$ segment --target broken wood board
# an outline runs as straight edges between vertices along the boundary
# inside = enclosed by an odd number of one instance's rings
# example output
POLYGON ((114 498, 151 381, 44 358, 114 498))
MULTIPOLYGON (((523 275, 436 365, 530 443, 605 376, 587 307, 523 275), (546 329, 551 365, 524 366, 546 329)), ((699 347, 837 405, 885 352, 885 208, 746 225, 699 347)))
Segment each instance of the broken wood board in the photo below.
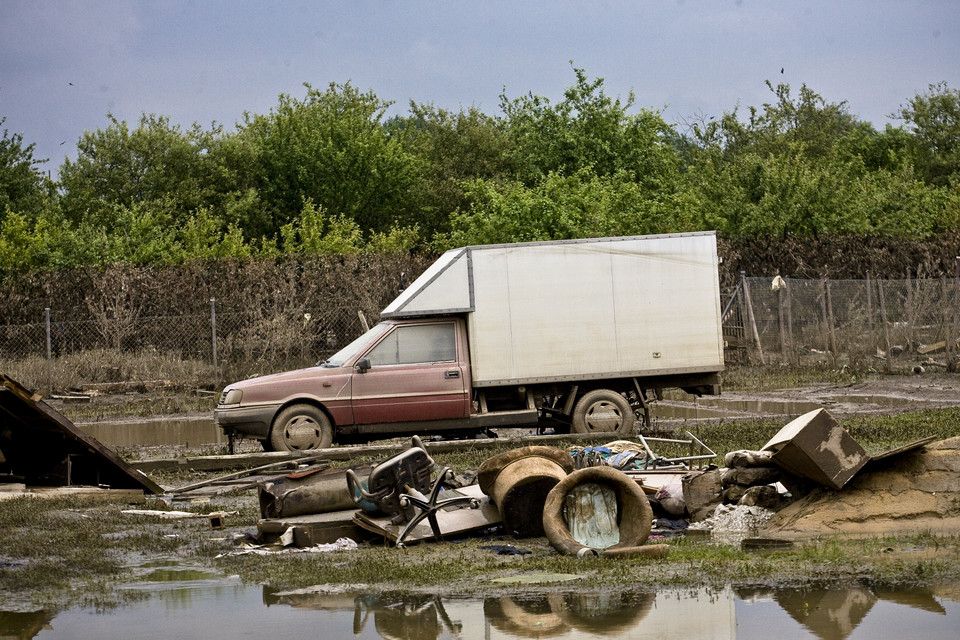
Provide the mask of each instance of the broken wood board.
POLYGON ((40 395, 31 392, 6 375, 0 374, 0 450, 2 454, 0 473, 16 478, 28 486, 56 486, 89 485, 119 489, 138 489, 152 493, 162 493, 163 489, 141 472, 133 468, 112 451, 83 431, 43 401, 40 395))
POLYGON ((20 497, 51 498, 76 497, 93 498, 101 499, 105 502, 141 503, 145 501, 145 496, 143 490, 133 489, 106 489, 94 486, 28 487, 22 484, 15 484, 10 489, 0 484, 0 501, 20 497))
POLYGON ((319 544, 330 544, 343 537, 359 542, 373 538, 372 533, 361 527, 353 520, 358 509, 340 511, 278 518, 262 519, 258 522, 258 529, 262 543, 267 544, 274 542, 289 529, 293 529, 293 544, 298 547, 310 547, 319 544))

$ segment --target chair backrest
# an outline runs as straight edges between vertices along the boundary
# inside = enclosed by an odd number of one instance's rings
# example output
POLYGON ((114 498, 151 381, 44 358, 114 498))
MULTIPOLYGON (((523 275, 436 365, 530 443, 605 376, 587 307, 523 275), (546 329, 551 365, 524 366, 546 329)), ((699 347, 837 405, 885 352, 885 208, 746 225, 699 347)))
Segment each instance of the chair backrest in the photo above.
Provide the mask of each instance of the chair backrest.
POLYGON ((371 469, 367 482, 367 490, 382 512, 389 513, 401 513, 399 501, 400 494, 412 488, 421 493, 429 493, 431 486, 431 470, 434 463, 426 450, 420 447, 415 446, 388 458, 371 469))

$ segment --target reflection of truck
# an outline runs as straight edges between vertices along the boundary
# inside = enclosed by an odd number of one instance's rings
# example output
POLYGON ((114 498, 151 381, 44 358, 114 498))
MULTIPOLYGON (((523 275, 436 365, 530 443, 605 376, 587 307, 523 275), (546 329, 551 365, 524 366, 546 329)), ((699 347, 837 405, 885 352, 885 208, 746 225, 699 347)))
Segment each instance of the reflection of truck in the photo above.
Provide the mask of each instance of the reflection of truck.
POLYGON ((496 427, 535 424, 583 433, 595 431, 629 433, 634 427, 636 412, 646 412, 650 392, 674 386, 696 394, 718 394, 723 355, 715 233, 695 233, 466 247, 446 252, 381 313, 382 322, 317 367, 241 381, 225 388, 214 416, 228 435, 259 438, 268 449, 305 449, 329 446, 333 442, 420 433, 472 434, 496 427))

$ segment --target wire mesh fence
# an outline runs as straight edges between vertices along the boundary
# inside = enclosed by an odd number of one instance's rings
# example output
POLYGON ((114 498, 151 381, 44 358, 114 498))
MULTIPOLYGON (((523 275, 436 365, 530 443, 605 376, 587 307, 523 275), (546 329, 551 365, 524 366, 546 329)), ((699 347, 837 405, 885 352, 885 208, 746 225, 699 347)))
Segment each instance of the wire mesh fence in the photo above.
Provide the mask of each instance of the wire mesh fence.
POLYGON ((954 358, 958 355, 957 330, 960 325, 960 283, 957 279, 849 280, 813 280, 742 277, 735 291, 728 295, 724 309, 724 336, 728 346, 728 360, 747 360, 761 363, 780 362, 795 364, 827 359, 836 365, 869 366, 890 370, 906 366, 941 366, 954 370, 954 358))
POLYGON ((0 372, 10 375, 28 387, 45 390, 48 394, 83 388, 88 385, 129 381, 164 381, 174 385, 214 389, 231 380, 308 366, 330 356, 364 331, 366 316, 350 312, 264 314, 262 309, 223 310, 211 299, 210 314, 105 318, 97 320, 65 321, 49 313, 38 323, 0 326, 0 372))
MULTIPOLYGON (((48 394, 100 383, 159 380, 178 386, 216 390, 232 380, 308 366, 328 357, 362 333, 364 326, 378 320, 332 304, 312 313, 262 306, 226 309, 211 299, 208 313, 152 316, 117 313, 75 322, 48 311, 36 323, 0 325, 0 371, 48 394)), ((957 279, 855 280, 818 280, 742 277, 736 288, 722 295, 725 356, 729 365, 740 362, 801 364, 826 360, 832 364, 892 369, 904 366, 940 366, 953 368, 960 322, 960 283, 957 279)))

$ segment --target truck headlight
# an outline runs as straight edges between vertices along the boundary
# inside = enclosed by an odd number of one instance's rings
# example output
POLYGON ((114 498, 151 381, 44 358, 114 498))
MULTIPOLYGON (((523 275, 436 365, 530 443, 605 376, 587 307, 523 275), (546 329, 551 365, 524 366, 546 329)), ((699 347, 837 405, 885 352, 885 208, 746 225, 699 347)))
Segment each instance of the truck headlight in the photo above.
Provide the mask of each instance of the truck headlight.
POLYGON ((219 403, 221 406, 226 405, 239 405, 242 398, 242 390, 238 389, 228 389, 223 392, 219 403))

